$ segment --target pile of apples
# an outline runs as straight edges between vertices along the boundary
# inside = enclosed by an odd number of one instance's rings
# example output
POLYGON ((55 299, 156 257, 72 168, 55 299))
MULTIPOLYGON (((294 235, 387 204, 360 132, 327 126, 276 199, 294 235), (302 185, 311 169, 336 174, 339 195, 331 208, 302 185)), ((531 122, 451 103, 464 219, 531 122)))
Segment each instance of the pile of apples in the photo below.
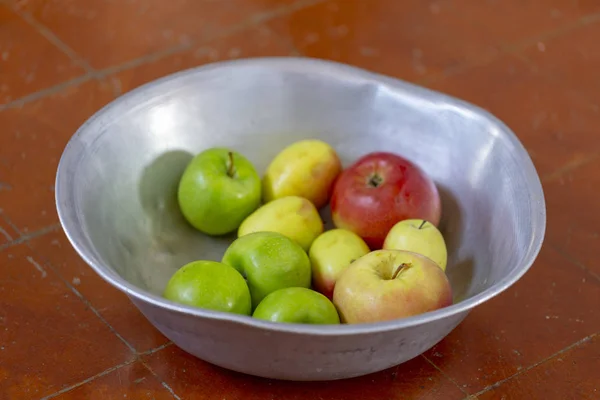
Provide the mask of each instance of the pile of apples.
POLYGON ((204 234, 216 236, 237 232, 237 237, 227 249, 220 261, 197 260, 182 267, 169 279, 163 297, 173 301, 206 309, 246 315, 275 322, 325 324, 380 322, 412 316, 442 308, 452 304, 452 290, 446 275, 447 251, 443 236, 437 227, 441 216, 441 203, 435 184, 419 167, 401 156, 386 152, 369 153, 344 170, 335 149, 323 141, 311 139, 294 143, 282 150, 270 163, 262 179, 251 162, 240 153, 224 148, 212 148, 199 153, 188 165, 179 182, 178 199, 181 212, 189 223, 204 234), (328 204, 335 229, 326 231, 320 213, 328 204))

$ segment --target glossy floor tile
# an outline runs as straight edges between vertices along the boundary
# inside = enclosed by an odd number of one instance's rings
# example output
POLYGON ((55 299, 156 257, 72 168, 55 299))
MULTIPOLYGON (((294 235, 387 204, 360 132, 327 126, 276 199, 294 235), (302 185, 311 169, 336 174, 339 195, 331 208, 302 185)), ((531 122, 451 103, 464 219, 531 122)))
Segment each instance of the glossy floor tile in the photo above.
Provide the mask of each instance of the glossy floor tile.
POLYGON ((5 188, 0 193, 1 207, 21 233, 32 232, 58 222, 54 202, 54 188, 56 169, 65 145, 83 122, 97 110, 113 99, 113 88, 105 83, 91 80, 79 84, 75 84, 49 96, 34 100, 21 106, 10 108, 0 112, 0 126, 4 127, 0 140, 0 154, 2 178, 5 188))
POLYGON ((64 393, 60 394, 55 398, 58 400, 79 400, 83 399, 96 400, 136 399, 145 400, 173 400, 177 398, 139 361, 134 363, 119 367, 77 387, 64 393))
POLYGON ((527 399, 531 398, 550 399, 571 399, 592 400, 600 397, 600 389, 597 376, 597 361, 600 357, 600 334, 579 343, 554 357, 531 368, 512 379, 477 397, 481 400, 527 399))
MULTIPOLYGON (((555 79, 574 87, 589 86, 591 90, 598 90, 600 86, 600 76, 596 73, 600 67, 600 53, 598 55, 596 38, 600 35, 600 23, 585 24, 569 30, 563 35, 543 39, 526 48, 523 54, 537 69, 551 76, 555 79)), ((590 96, 589 101, 597 111, 599 106, 597 96, 590 96)))
POLYGON ((600 150, 600 138, 595 127, 600 123, 600 110, 594 103, 597 91, 584 79, 571 83, 557 79, 518 57, 513 55, 506 55, 483 65, 479 65, 430 84, 431 88, 462 98, 488 110, 504 121, 517 135, 528 150, 540 175, 544 178, 559 171, 565 167, 586 159, 600 150))
POLYGON ((523 278, 507 291, 472 311, 468 318, 443 341, 426 353, 427 357, 466 391, 473 394, 555 354, 568 346, 600 331, 600 321, 595 303, 600 296, 600 282, 584 270, 546 245, 531 269, 523 278), (576 297, 577 301, 567 299, 576 297))
POLYGON ((540 38, 564 28, 579 24, 581 18, 600 11, 600 4, 593 0, 577 0, 573 1, 555 0, 452 0, 453 10, 475 25, 481 30, 492 37, 500 43, 507 45, 522 43, 540 38))
POLYGON ((303 9, 282 18, 275 19, 267 24, 278 34, 290 38, 296 49, 306 56, 329 59, 355 65, 379 72, 410 80, 417 80, 452 69, 468 61, 488 56, 496 52, 495 45, 475 27, 449 11, 443 2, 414 0, 398 2, 386 1, 339 0, 322 2, 314 6, 303 9))
POLYGON ((257 19, 268 17, 270 13, 288 7, 294 2, 269 0, 255 1, 234 0, 216 1, 172 0, 168 2, 154 0, 148 1, 66 0, 33 0, 24 2, 20 9, 29 13, 38 21, 53 31, 59 39, 78 54, 94 68, 101 69, 159 52, 188 45, 204 39, 218 36, 245 24, 252 24, 257 19))
POLYGON ((600 277, 600 262, 598 258, 600 242, 600 214, 592 211, 598 209, 598 203, 595 199, 600 183, 600 156, 595 160, 547 181, 543 186, 547 197, 548 223, 561 228, 548 231, 548 242, 552 243, 574 261, 593 272, 596 277, 600 277), (578 196, 572 196, 575 192, 578 196))
POLYGON ((124 92, 128 91, 149 81, 180 71, 213 62, 252 57, 283 56, 293 55, 293 48, 283 39, 264 26, 252 28, 224 37, 210 40, 199 46, 193 46, 189 49, 166 56, 157 60, 153 60, 136 67, 126 69, 109 76, 111 80, 124 92))
POLYGON ((58 277, 25 243, 0 251, 0 338, 0 399, 31 399, 40 398, 80 382, 107 369, 131 359, 134 355, 114 334, 58 277))
POLYGON ((147 351, 167 343, 167 339, 158 332, 137 309, 125 294, 108 284, 91 269, 85 263, 75 252, 62 231, 57 231, 30 240, 30 246, 41 259, 49 263, 56 269, 57 273, 79 293, 85 297, 89 303, 110 326, 114 328, 124 340, 138 352, 147 351))
POLYGON ((226 398, 232 400, 253 400, 274 398, 284 400, 320 399, 325 400, 357 400, 402 399, 406 398, 424 400, 444 398, 449 400, 462 399, 466 395, 424 358, 419 357, 399 367, 363 377, 337 382, 323 382, 317 383, 272 381, 253 377, 225 370, 196 359, 188 355, 174 346, 170 347, 144 358, 151 369, 179 395, 186 399, 217 399, 226 398))
POLYGON ((216 399, 325 399, 442 399, 447 400, 600 399, 600 377, 595 368, 599 354, 600 244, 600 205, 597 200, 600 183, 600 2, 591 0, 173 0, 169 2, 130 0, 0 0, 0 399, 216 399), (478 307, 447 337, 423 355, 397 367, 368 376, 337 382, 305 383, 271 381, 228 371, 194 358, 173 345, 145 319, 125 294, 110 286, 80 259, 59 226, 54 200, 55 171, 66 142, 86 119, 117 96, 162 76, 213 62, 247 57, 292 55, 322 58, 346 63, 406 80, 464 99, 492 112, 513 129, 527 149, 541 177, 546 197, 548 227, 544 247, 531 269, 510 289, 478 307))
POLYGON ((18 15, 8 7, 0 2, 0 105, 4 104, 30 94, 84 74, 85 70, 79 66, 37 29, 18 15))

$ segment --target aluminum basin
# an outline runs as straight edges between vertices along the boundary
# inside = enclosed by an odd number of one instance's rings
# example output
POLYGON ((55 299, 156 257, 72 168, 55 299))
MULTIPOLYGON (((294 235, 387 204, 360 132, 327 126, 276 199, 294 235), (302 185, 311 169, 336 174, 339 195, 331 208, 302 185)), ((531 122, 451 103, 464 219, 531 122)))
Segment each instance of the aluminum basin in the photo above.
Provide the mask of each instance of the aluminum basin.
POLYGON ((512 131, 492 115, 473 105, 408 83, 341 64, 305 58, 258 58, 212 64, 171 75, 121 96, 89 119, 75 134, 66 147, 57 172, 56 201, 61 224, 78 254, 106 281, 126 293, 151 323, 183 350, 216 365, 252 375, 289 380, 328 380, 354 377, 382 370, 414 358, 436 344, 464 319, 470 310, 507 289, 530 268, 540 249, 545 232, 546 216, 542 186, 529 156, 512 131), (335 147, 346 166, 369 151, 384 150, 400 153, 422 167, 437 183, 443 202, 442 228, 449 250, 447 272, 456 298, 451 307, 409 318, 378 324, 327 326, 277 324, 224 313, 207 311, 166 301, 160 295, 168 279, 180 266, 197 259, 219 260, 232 238, 208 238, 187 226, 177 208, 176 189, 179 177, 193 155, 211 146, 228 146, 245 154, 261 172, 283 147, 302 138, 321 138, 335 147))

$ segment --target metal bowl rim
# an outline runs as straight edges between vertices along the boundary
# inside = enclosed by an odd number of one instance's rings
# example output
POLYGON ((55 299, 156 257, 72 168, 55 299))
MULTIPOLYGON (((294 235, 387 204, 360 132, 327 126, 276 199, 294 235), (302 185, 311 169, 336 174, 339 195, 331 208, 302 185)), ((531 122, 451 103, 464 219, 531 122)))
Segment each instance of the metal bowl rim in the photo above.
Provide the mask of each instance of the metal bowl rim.
POLYGON ((177 72, 147 83, 134 89, 115 99, 100 109, 78 128, 65 147, 57 169, 55 185, 55 201, 60 223, 70 243, 81 258, 103 279, 129 296, 138 300, 169 311, 207 319, 224 321, 270 331, 304 335, 329 336, 357 335, 398 330, 424 324, 467 312, 503 292, 520 279, 531 267, 540 252, 544 239, 546 227, 546 206, 541 182, 529 155, 512 130, 488 111, 460 99, 394 78, 337 62, 305 57, 258 57, 217 62, 177 72), (65 205, 64 201, 73 192, 68 174, 83 158, 77 151, 83 140, 92 142, 98 139, 105 131, 87 129, 99 119, 125 104, 144 97, 145 92, 169 85, 183 78, 221 68, 254 67, 284 70, 298 70, 323 73, 328 71, 338 76, 342 73, 362 83, 371 83, 381 88, 415 91, 426 97, 432 95, 462 109, 484 118, 496 126, 517 154, 512 154, 523 162, 523 174, 528 184, 533 213, 532 220, 534 234, 529 249, 520 266, 492 286, 473 296, 445 308, 411 317, 385 322, 362 324, 318 325, 273 323, 246 316, 201 309, 172 302, 130 283, 101 263, 91 254, 93 246, 86 245, 86 241, 91 245, 91 240, 76 237, 78 229, 82 224, 76 211, 65 205))

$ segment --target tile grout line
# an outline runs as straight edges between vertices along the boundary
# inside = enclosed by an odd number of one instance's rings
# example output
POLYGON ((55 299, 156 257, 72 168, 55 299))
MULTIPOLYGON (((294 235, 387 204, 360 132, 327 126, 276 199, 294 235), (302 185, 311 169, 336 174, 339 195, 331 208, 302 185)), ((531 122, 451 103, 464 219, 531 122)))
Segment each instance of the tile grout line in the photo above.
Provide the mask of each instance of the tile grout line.
POLYGON ((424 359, 439 372, 443 375, 442 376, 453 384, 464 394, 468 396, 470 394, 464 390, 456 381, 449 376, 439 367, 432 361, 426 356, 423 354, 420 356, 424 359))
POLYGON ((32 248, 29 239, 42 236, 47 233, 57 230, 61 224, 55 224, 45 229, 36 232, 39 234, 26 236, 21 233, 17 226, 13 224, 9 217, 5 213, 0 213, 0 217, 8 224, 20 235, 21 243, 25 243, 28 248, 41 260, 43 264, 51 270, 65 286, 71 290, 87 308, 91 310, 102 323, 106 325, 113 334, 131 351, 133 358, 86 379, 74 385, 70 386, 43 398, 40 400, 47 400, 53 398, 90 382, 96 379, 120 368, 138 361, 142 363, 147 370, 159 380, 162 386, 171 393, 176 400, 183 400, 174 393, 173 389, 168 386, 168 384, 158 377, 154 372, 142 359, 143 356, 150 355, 163 350, 174 344, 170 341, 162 345, 143 352, 139 352, 119 333, 112 326, 96 309, 86 297, 84 296, 64 278, 48 259, 32 248))
POLYGON ((161 380, 141 358, 143 356, 153 354, 166 348, 167 348, 174 343, 170 342, 165 344, 141 353, 137 353, 135 357, 118 365, 111 367, 99 373, 49 395, 39 400, 49 400, 93 381, 119 369, 133 364, 139 362, 156 378, 157 378, 162 385, 166 389, 178 400, 181 400, 166 383, 161 380))
POLYGON ((600 151, 597 151, 580 160, 566 164, 554 171, 541 177, 542 182, 552 182, 564 176, 565 174, 587 165, 592 162, 596 161, 600 155, 600 151))
MULTIPOLYGON (((508 53, 515 53, 523 50, 528 47, 533 46, 534 44, 544 40, 550 40, 570 32, 578 28, 586 26, 600 20, 600 13, 592 13, 581 16, 572 21, 559 26, 552 30, 545 31, 524 39, 513 42, 504 43, 500 42, 496 43, 499 49, 507 52, 508 53)), ((453 7, 449 7, 449 12, 471 26, 472 28, 479 29, 484 28, 485 25, 481 24, 480 21, 466 17, 456 9, 453 7)))
MULTIPOLYGON (((292 4, 287 7, 284 6, 279 13, 275 15, 271 15, 270 18, 266 18, 261 21, 255 21, 256 25, 273 20, 286 15, 290 15, 297 11, 315 6, 326 2, 328 0, 300 0, 292 4)), ((290 52, 292 56, 303 56, 303 53, 296 47, 291 38, 287 39, 283 39, 282 37, 275 35, 277 40, 282 44, 286 46, 290 52)), ((274 35, 274 33, 268 26, 264 25, 262 26, 274 35)))
POLYGON ((61 274, 47 258, 42 255, 31 246, 30 239, 40 237, 48 233, 56 231, 61 228, 60 224, 55 224, 44 230, 38 231, 40 233, 34 236, 30 235, 23 235, 16 225, 14 225, 8 216, 5 213, 1 214, 3 218, 20 236, 17 240, 20 240, 20 243, 24 243, 33 253, 41 259, 44 265, 49 268, 68 289, 77 296, 82 303, 94 313, 99 320, 106 325, 115 336, 124 343, 127 348, 137 357, 138 353, 136 349, 104 318, 85 296, 84 296, 69 282, 61 274))
MULTIPOLYGON (((78 77, 65 81, 53 86, 34 92, 12 101, 4 104, 0 104, 0 111, 21 106, 28 103, 57 93, 68 87, 86 82, 92 79, 104 79, 109 75, 131 69, 173 55, 182 53, 198 45, 207 44, 215 40, 226 38, 243 31, 257 26, 263 23, 320 3, 326 0, 301 0, 290 5, 256 15, 245 21, 226 29, 219 33, 202 39, 198 41, 190 41, 130 60, 124 62, 120 64, 99 70, 92 70, 78 77)), ((116 94, 121 94, 119 88, 113 88, 116 94)))
POLYGON ((246 20, 238 24, 228 28, 216 34, 208 36, 200 40, 191 41, 160 51, 127 61, 119 65, 113 66, 97 71, 98 77, 105 77, 109 75, 143 65, 150 62, 159 60, 170 55, 178 54, 204 44, 209 44, 216 40, 230 37, 236 34, 261 25, 263 23, 299 10, 324 2, 326 0, 301 0, 286 7, 284 7, 257 14, 246 20))
MULTIPOLYGON (((88 299, 84 296, 60 274, 58 270, 54 267, 52 263, 40 254, 43 264, 51 270, 79 299, 86 307, 90 309, 103 324, 107 326, 112 333, 128 348, 133 356, 130 360, 106 370, 101 373, 86 379, 78 383, 46 397, 40 400, 47 400, 67 392, 92 381, 99 377, 103 376, 124 366, 139 362, 157 379, 165 389, 169 391, 176 400, 182 400, 173 390, 169 385, 157 376, 149 367, 142 358, 141 356, 153 354, 171 346, 174 343, 170 342, 144 352, 139 352, 104 318, 91 303, 88 299)), ((27 245, 37 256, 39 253, 31 247, 30 243, 26 242, 27 245)))
MULTIPOLYGON (((9 233, 0 226, 0 234, 6 238, 7 242, 3 244, 0 244, 0 251, 4 248, 1 246, 5 246, 9 247, 12 246, 12 242, 16 240, 16 239, 12 237, 9 233)), ((0 211, 0 219, 2 220, 12 229, 20 236, 19 232, 15 228, 11 221, 8 218, 4 213, 0 211)))
POLYGON ((108 67, 97 71, 95 75, 99 78, 104 78, 110 75, 144 65, 145 64, 160 60, 169 56, 179 54, 191 49, 197 44, 193 41, 189 41, 149 54, 129 60, 117 65, 108 67))
POLYGON ((37 255, 42 260, 43 264, 51 270, 79 299, 86 307, 91 310, 101 322, 106 325, 109 329, 131 352, 131 353, 137 357, 138 353, 136 349, 109 323, 91 303, 90 301, 69 282, 61 274, 47 258, 42 255, 32 247, 27 239, 25 242, 29 249, 37 255))
POLYGON ((133 359, 128 361, 109 368, 95 375, 88 378, 77 383, 62 389, 56 392, 46 396, 39 400, 48 400, 54 398, 86 384, 95 380, 96 379, 104 376, 119 369, 132 364, 138 360, 133 359))
POLYGON ((293 40, 289 39, 285 39, 280 36, 276 35, 272 29, 267 26, 262 26, 259 28, 263 29, 275 38, 276 42, 288 49, 289 55, 295 57, 299 57, 303 56, 302 52, 294 45, 293 40))
POLYGON ((172 388, 163 380, 158 376, 155 372, 144 360, 140 360, 141 363, 161 384, 176 400, 182 400, 182 398, 178 396, 172 388))
MULTIPOLYGON (((160 381, 163 386, 167 386, 149 367, 141 358, 143 356, 153 354, 166 348, 174 343, 170 342, 165 344, 141 353, 137 353, 137 356, 125 362, 109 368, 99 373, 58 391, 42 398, 41 400, 48 400, 70 391, 93 381, 98 378, 104 376, 121 368, 135 363, 136 362, 141 362, 144 366, 147 369, 160 381)), ((177 400, 182 400, 174 394, 170 388, 164 387, 174 395, 177 400)))
POLYGON ((5 213, 0 213, 0 217, 16 231, 21 237, 7 244, 6 247, 0 247, 0 250, 13 246, 17 244, 25 243, 28 248, 39 257, 44 265, 50 268, 57 276, 84 304, 88 308, 122 341, 137 358, 155 353, 171 346, 174 343, 170 341, 160 346, 147 350, 143 352, 139 352, 111 326, 100 313, 83 294, 82 294, 62 276, 62 275, 47 258, 31 247, 30 239, 37 238, 49 233, 54 232, 60 229, 60 224, 55 224, 29 234, 23 235, 16 225, 15 226, 5 213))
MULTIPOLYGON (((427 85, 447 78, 468 70, 474 67, 488 65, 505 55, 512 55, 519 58, 524 56, 520 53, 531 46, 543 40, 553 39, 577 29, 596 22, 600 20, 600 13, 580 17, 575 21, 553 30, 540 33, 511 44, 498 44, 498 52, 487 56, 463 63, 453 68, 417 81, 418 84, 427 85)), ((531 62, 527 60, 528 66, 531 62)), ((468 22, 472 25, 472 22, 468 22)))
POLYGON ((600 13, 593 14, 589 14, 581 17, 571 22, 561 26, 553 30, 544 32, 537 35, 516 43, 505 45, 507 51, 512 52, 520 52, 537 43, 554 39, 578 29, 600 21, 600 13))
MULTIPOLYGON (((446 69, 439 73, 430 75, 416 81, 416 83, 425 86, 429 85, 473 68, 480 66, 485 66, 507 54, 505 46, 500 43, 495 42, 490 44, 490 48, 486 51, 484 55, 480 57, 475 57, 471 60, 468 60, 454 67, 446 69)), ((481 29, 482 27, 478 22, 466 17, 451 6, 449 7, 448 12, 458 18, 470 27, 476 29, 481 29)))
POLYGON ((80 76, 40 90, 24 96, 20 98, 4 104, 0 104, 0 112, 8 109, 21 107, 26 104, 33 101, 48 97, 54 94, 60 93, 64 89, 84 83, 94 78, 92 74, 87 73, 80 76))
POLYGON ((5 238, 9 243, 13 241, 14 240, 10 234, 4 229, 1 226, 0 228, 0 234, 5 237, 5 238))
POLYGON ((162 345, 143 352, 139 352, 136 354, 140 357, 141 357, 154 354, 155 353, 163 350, 170 347, 171 346, 175 344, 171 341, 168 342, 162 345))
MULTIPOLYGON (((514 56, 532 68, 534 65, 522 52, 534 44, 544 40, 551 40, 586 26, 600 21, 600 13, 596 13, 583 16, 573 22, 570 23, 551 31, 543 32, 537 35, 525 39, 517 43, 511 44, 500 45, 498 53, 463 63, 455 68, 416 81, 416 83, 425 86, 429 85, 460 73, 465 72, 475 67, 488 65, 505 55, 510 55, 514 56)), ((600 151, 597 151, 584 159, 573 163, 567 164, 552 172, 540 178, 542 183, 552 181, 561 177, 565 174, 596 160, 600 155, 600 151)))
POLYGON ((542 365, 551 360, 559 356, 577 348, 581 345, 588 342, 598 335, 600 333, 594 333, 566 347, 549 356, 542 360, 535 363, 530 366, 523 369, 508 377, 488 386, 480 391, 472 395, 476 398, 481 395, 494 389, 499 387, 505 383, 537 367, 542 365))
POLYGON ((323 3, 328 0, 298 0, 288 5, 284 5, 274 9, 257 13, 249 18, 249 19, 239 24, 238 27, 256 26, 260 24, 285 15, 289 15, 297 11, 314 6, 318 4, 323 3))
POLYGON ((0 245, 0 251, 4 250, 11 247, 24 243, 31 239, 34 239, 59 230, 61 228, 60 224, 55 224, 47 226, 33 232, 29 233, 22 234, 10 220, 4 214, 0 214, 11 227, 13 229, 19 234, 19 237, 8 242, 0 245))
POLYGON ((587 273, 600 282, 600 275, 599 275, 592 271, 584 264, 580 262, 573 257, 567 252, 560 247, 549 241, 549 246, 556 251, 568 262, 576 266, 582 270, 587 273))
MULTIPOLYGON (((108 77, 103 81, 107 81, 109 84, 111 86, 114 98, 116 98, 123 94, 121 81, 116 77, 112 76, 114 77, 108 77)), ((102 77, 98 79, 102 80, 102 77)))
MULTIPOLYGON (((432 77, 423 79, 424 85, 439 81, 454 74, 464 72, 474 67, 488 65, 504 55, 512 55, 525 63, 528 67, 535 67, 535 64, 526 56, 522 52, 538 43, 545 41, 554 39, 586 26, 596 23, 600 20, 600 13, 594 13, 585 15, 552 30, 546 31, 512 43, 497 43, 499 53, 489 56, 487 60, 484 59, 476 60, 469 64, 468 62, 453 69, 448 73, 445 71, 432 77)), ((475 28, 483 28, 481 24, 463 16, 454 9, 450 7, 450 12, 475 28)), ((563 171, 556 171, 559 177, 563 171)), ((583 97, 588 100, 588 95, 583 97)), ((582 162, 583 165, 588 162, 582 162)))
POLYGON ((89 74, 94 74, 94 69, 72 49, 61 40, 49 29, 46 26, 39 22, 28 12, 19 10, 16 6, 11 9, 31 26, 37 30, 44 38, 50 42, 62 52, 70 58, 70 60, 83 69, 89 74))

